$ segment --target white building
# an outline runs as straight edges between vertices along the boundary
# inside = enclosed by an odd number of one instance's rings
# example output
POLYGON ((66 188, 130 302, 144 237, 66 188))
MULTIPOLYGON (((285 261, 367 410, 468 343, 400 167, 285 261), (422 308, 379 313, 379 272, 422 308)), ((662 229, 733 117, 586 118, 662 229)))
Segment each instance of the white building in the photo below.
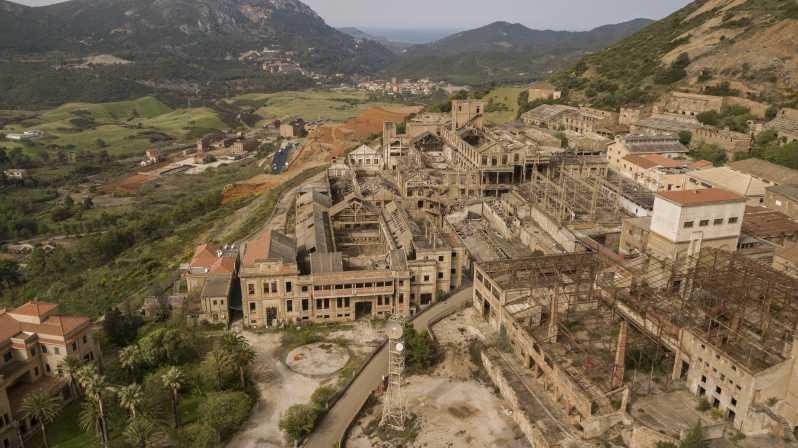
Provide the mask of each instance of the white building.
POLYGON ((746 202, 744 197, 724 190, 712 189, 660 192, 655 199, 653 212, 649 221, 631 219, 625 221, 621 237, 621 253, 650 252, 661 257, 674 259, 697 254, 703 246, 732 251, 736 250, 741 231, 746 202))
POLYGON ((24 179, 28 177, 28 173, 26 169, 8 169, 3 171, 3 173, 7 178, 20 180, 24 179))
POLYGON ((383 159, 379 150, 370 147, 366 145, 362 145, 347 155, 347 161, 350 167, 354 169, 369 171, 378 171, 382 169, 383 159))
POLYGON ((21 133, 12 133, 6 134, 5 138, 8 140, 21 141, 27 141, 35 139, 40 138, 44 135, 43 132, 36 130, 29 131, 25 131, 21 133))

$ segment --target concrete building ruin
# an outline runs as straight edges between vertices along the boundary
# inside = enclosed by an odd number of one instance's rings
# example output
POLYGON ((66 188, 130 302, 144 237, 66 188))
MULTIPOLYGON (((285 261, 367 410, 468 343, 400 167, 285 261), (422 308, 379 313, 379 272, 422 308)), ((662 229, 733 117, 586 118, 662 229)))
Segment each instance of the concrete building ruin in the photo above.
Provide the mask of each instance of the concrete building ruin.
POLYGON ((288 226, 285 231, 269 230, 244 245, 239 277, 241 284, 245 326, 253 327, 271 327, 288 323, 316 323, 349 321, 361 318, 383 318, 394 313, 410 315, 436 302, 441 296, 461 286, 465 251, 454 236, 424 215, 413 217, 399 204, 400 198, 387 199, 379 207, 365 197, 385 198, 386 190, 376 188, 367 181, 362 184, 353 172, 352 177, 331 179, 326 175, 306 183, 297 190, 294 206, 294 227, 288 226))
MULTIPOLYGON (((669 394, 670 384, 681 383, 696 397, 705 399, 736 429, 747 434, 771 433, 790 438, 798 422, 793 385, 798 354, 793 343, 796 322, 795 303, 796 280, 740 255, 716 249, 704 249, 683 262, 673 263, 650 255, 621 262, 598 253, 569 254, 478 263, 475 269, 473 304, 479 315, 501 334, 505 334, 514 359, 544 391, 563 418, 568 433, 584 440, 598 437, 625 418, 625 424, 650 429, 650 423, 637 422, 626 413, 636 395, 669 394), (655 377, 658 387, 650 388, 655 377)), ((558 432, 548 432, 543 446, 560 446, 564 436, 558 432)), ((678 440, 678 434, 656 434, 660 440, 678 440)))

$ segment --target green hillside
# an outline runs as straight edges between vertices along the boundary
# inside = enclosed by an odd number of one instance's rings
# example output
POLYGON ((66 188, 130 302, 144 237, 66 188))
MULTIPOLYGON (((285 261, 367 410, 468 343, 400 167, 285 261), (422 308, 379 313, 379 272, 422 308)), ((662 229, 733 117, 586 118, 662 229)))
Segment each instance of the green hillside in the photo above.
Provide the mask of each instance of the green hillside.
POLYGON ((19 148, 32 155, 43 151, 53 153, 64 150, 70 150, 94 152, 104 150, 112 156, 139 155, 145 148, 158 144, 167 144, 173 141, 193 137, 195 133, 228 128, 226 124, 215 111, 209 108, 198 108, 173 110, 153 97, 146 97, 128 101, 105 103, 70 103, 42 112, 0 112, 0 117, 24 115, 27 119, 10 123, 0 129, 0 134, 33 129, 42 131, 46 134, 44 138, 30 142, 0 141, 0 146, 10 149, 19 148))
POLYGON ((493 90, 482 99, 487 102, 486 111, 486 117, 489 122, 496 124, 504 124, 515 120, 519 108, 518 99, 519 94, 527 88, 525 87, 518 87, 507 86, 497 88, 493 90))

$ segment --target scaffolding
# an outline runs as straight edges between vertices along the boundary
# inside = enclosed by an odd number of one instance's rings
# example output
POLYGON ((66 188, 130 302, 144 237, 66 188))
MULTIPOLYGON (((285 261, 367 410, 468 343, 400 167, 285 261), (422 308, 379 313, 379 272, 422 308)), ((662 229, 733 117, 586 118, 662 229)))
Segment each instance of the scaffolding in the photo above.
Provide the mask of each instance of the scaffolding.
POLYGON ((403 329, 405 321, 403 316, 399 314, 394 314, 389 317, 389 321, 386 327, 389 339, 388 344, 388 383, 383 408, 383 413, 380 425, 388 427, 397 431, 403 431, 406 417, 405 403, 402 390, 402 376, 405 364, 404 349, 404 341, 401 329, 403 329))
POLYGON ((611 185, 605 178, 598 176, 581 177, 562 170, 547 170, 544 174, 535 169, 530 176, 530 183, 519 187, 519 192, 531 203, 543 211, 561 225, 588 224, 595 225, 620 226, 623 216, 621 205, 621 196, 615 193, 619 187, 611 185))

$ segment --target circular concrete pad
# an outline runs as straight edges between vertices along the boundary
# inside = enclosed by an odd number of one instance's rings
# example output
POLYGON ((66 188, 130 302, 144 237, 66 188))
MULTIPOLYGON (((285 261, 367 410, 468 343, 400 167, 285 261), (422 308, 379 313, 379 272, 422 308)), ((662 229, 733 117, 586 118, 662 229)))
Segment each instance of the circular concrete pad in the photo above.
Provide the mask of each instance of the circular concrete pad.
POLYGON ((333 374, 343 368, 346 364, 350 357, 347 349, 337 344, 325 342, 320 342, 302 346, 295 349, 288 353, 286 360, 287 366, 292 370, 300 374, 308 376, 324 376, 333 374))

